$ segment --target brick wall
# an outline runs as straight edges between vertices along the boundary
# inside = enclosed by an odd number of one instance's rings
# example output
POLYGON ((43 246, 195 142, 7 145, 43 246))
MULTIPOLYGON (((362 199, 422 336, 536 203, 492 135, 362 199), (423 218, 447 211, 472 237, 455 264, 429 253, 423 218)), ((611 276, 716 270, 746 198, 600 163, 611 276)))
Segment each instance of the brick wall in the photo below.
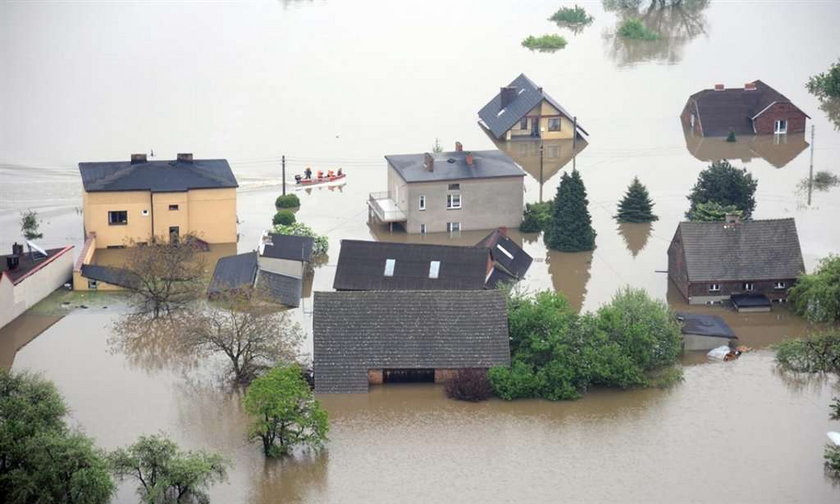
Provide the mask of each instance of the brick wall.
POLYGON ((689 129, 693 129, 695 135, 702 136, 703 134, 701 125, 699 117, 695 117, 695 122, 693 128, 691 126, 691 114, 695 111, 694 100, 689 99, 686 104, 680 116, 682 122, 685 128, 689 129))
POLYGON ((789 103, 777 103, 760 114, 753 122, 757 134, 773 134, 775 129, 775 121, 781 119, 787 120, 787 133, 800 133, 805 131, 806 122, 806 118, 805 114, 793 105, 789 103))
POLYGON ((776 280, 754 281, 746 280, 734 282, 704 282, 690 283, 688 287, 688 293, 690 297, 713 296, 727 297, 733 294, 745 293, 744 286, 744 282, 750 282, 754 284, 754 288, 753 293, 763 294, 771 300, 786 298, 790 287, 796 282, 796 278, 777 279, 786 283, 784 289, 775 289, 775 284, 776 280), (710 292, 708 287, 712 283, 718 283, 720 286, 720 291, 710 292))
POLYGON ((674 237, 668 251, 668 276, 684 298, 688 299, 688 278, 683 245, 678 231, 674 237))

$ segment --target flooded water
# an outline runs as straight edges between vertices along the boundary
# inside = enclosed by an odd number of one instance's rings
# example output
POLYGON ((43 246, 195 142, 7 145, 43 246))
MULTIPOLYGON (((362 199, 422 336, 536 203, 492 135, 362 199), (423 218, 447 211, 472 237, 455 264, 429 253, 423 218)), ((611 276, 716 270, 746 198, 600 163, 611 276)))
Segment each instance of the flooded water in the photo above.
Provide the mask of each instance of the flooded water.
MULTIPOLYGON (((590 134, 586 143, 545 142, 541 170, 538 144, 526 142, 499 144, 526 168, 526 202, 552 198, 562 171, 576 166, 586 183, 598 246, 592 253, 568 254, 547 251, 538 235, 511 233, 535 259, 522 287, 560 290, 581 310, 594 310, 624 284, 641 287, 678 308, 720 314, 746 345, 760 347, 810 329, 785 310, 743 316, 712 308, 687 308, 668 286, 666 248, 687 206, 685 196, 708 161, 723 155, 748 168, 758 180, 756 218, 795 217, 807 269, 840 246, 840 188, 803 192, 813 145, 814 169, 839 175, 840 133, 804 85, 809 75, 825 70, 838 57, 840 4, 832 2, 709 2, 691 10, 653 11, 646 21, 668 36, 655 43, 621 41, 613 35, 624 13, 604 9, 601 2, 583 2, 596 21, 574 34, 545 20, 557 7, 556 2, 405 2, 316 0, 246 4, 5 2, 0 5, 0 61, 5 69, 0 90, 0 251, 18 239, 19 210, 33 207, 43 216, 44 245, 82 244, 81 189, 77 162, 121 159, 151 149, 163 160, 179 152, 229 159, 238 180, 239 252, 251 250, 274 212, 273 203, 280 190, 280 155, 286 155, 288 173, 342 167, 348 174, 347 186, 303 191, 297 218, 330 237, 330 259, 315 270, 313 290, 330 290, 341 238, 475 244, 484 232, 410 236, 367 225, 366 195, 385 189, 385 154, 429 151, 437 137, 445 147, 461 141, 468 150, 496 147, 477 125, 477 109, 522 71, 571 111, 590 134), (741 138, 735 145, 687 137, 677 117, 689 95, 721 81, 732 88, 759 78, 772 85, 810 115, 817 135, 791 136, 783 141, 741 138), (617 225, 612 218, 618 201, 634 175, 647 185, 660 220, 650 225, 617 225), (519 46, 523 37, 561 32, 570 44, 556 53, 533 53, 519 46)), ((823 476, 821 453, 829 423, 827 407, 836 384, 793 380, 776 374, 769 351, 754 352, 731 364, 707 364, 702 356, 686 356, 685 382, 670 391, 597 392, 571 404, 528 401, 466 405, 446 400, 439 386, 377 387, 369 395, 322 398, 332 418, 332 438, 323 454, 269 464, 244 439, 246 421, 235 398, 170 366, 112 351, 107 344, 115 311, 97 307, 73 312, 27 343, 54 320, 22 319, 0 332, 0 365, 39 370, 57 382, 80 426, 107 449, 130 442, 140 434, 164 429, 187 447, 223 450, 237 462, 229 483, 212 489, 213 502, 380 502, 398 495, 405 501, 515 502, 529 500, 699 502, 836 502, 839 490, 823 476)), ((307 327, 313 309, 310 296, 294 316, 307 327)), ((117 502, 134 502, 131 490, 123 486, 117 502)))

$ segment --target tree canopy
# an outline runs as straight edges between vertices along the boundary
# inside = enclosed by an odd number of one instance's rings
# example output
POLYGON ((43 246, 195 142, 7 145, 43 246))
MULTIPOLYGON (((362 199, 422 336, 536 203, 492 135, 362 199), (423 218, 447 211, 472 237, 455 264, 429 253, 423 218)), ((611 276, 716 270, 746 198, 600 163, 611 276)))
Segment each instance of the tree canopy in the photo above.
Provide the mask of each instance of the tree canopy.
POLYGON ((264 454, 269 457, 278 457, 288 455, 297 446, 312 448, 319 448, 325 440, 329 429, 326 412, 315 398, 308 384, 303 377, 299 365, 280 365, 254 380, 248 388, 244 398, 244 408, 253 418, 249 439, 261 441, 264 454))
POLYGON ((691 204, 686 216, 689 219, 696 210, 699 204, 713 202, 725 207, 732 205, 743 213, 743 218, 750 219, 756 204, 754 196, 757 186, 757 182, 747 170, 734 167, 727 160, 721 160, 713 163, 699 174, 698 179, 687 198, 691 204))
POLYGON ((636 223, 642 223, 655 221, 659 219, 652 211, 653 203, 651 200, 646 187, 638 180, 635 176, 625 195, 619 203, 617 213, 615 217, 619 222, 636 223))
POLYGON ((26 240, 33 240, 43 238, 43 234, 38 230, 41 222, 37 212, 33 210, 27 210, 21 213, 21 218, 20 222, 21 226, 21 232, 26 240))
POLYGON ((818 266, 813 273, 801 275, 795 285, 790 289, 789 300, 795 312, 813 322, 840 322, 840 256, 830 255, 821 260, 818 266))
POLYGON ((552 210, 552 218, 545 233, 544 239, 546 244, 549 248, 565 252, 575 252, 593 250, 595 246, 595 238, 596 234, 591 224, 591 217, 587 208, 588 202, 585 187, 578 171, 573 169, 571 174, 564 172, 558 187, 552 210))
POLYGON ((821 99, 840 98, 840 60, 832 64, 827 72, 822 72, 818 74, 811 76, 806 84, 808 91, 821 99))

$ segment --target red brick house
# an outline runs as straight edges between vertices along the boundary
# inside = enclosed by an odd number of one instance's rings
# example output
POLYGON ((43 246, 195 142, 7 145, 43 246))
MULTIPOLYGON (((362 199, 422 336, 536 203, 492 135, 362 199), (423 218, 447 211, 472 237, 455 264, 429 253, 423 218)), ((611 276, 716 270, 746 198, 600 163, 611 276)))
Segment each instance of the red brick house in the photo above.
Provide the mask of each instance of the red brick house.
POLYGON ((805 270, 794 219, 787 219, 739 221, 731 218, 726 222, 680 222, 668 250, 668 276, 689 304, 705 304, 721 302, 740 295, 762 295, 771 301, 780 302, 786 300, 789 289, 805 270))
POLYGON ((718 84, 712 89, 706 89, 690 96, 681 114, 681 119, 686 129, 699 136, 727 136, 731 131, 738 135, 758 135, 800 133, 805 131, 806 120, 811 118, 783 95, 760 80, 744 84, 744 88, 724 88, 723 84, 718 84))

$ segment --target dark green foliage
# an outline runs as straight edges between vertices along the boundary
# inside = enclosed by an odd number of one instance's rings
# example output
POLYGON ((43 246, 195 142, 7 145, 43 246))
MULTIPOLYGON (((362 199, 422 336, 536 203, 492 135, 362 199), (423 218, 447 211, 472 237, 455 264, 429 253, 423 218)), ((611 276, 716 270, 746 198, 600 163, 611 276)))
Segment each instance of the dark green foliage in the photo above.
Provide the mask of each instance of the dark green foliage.
POLYGON ((63 418, 68 410, 53 384, 37 376, 0 370, 0 502, 12 504, 55 503, 98 504, 108 502, 114 490, 104 459, 88 438, 67 428, 63 418))
POLYGON ((581 25, 591 23, 594 18, 588 14, 584 8, 576 5, 572 8, 568 7, 562 7, 553 14, 548 20, 558 23, 558 25, 581 25))
POLYGON ((821 260, 818 266, 813 273, 801 275, 795 285, 790 289, 789 300, 795 312, 812 322, 840 322, 840 256, 830 255, 821 260))
POLYGON ((757 186, 757 182, 747 170, 733 167, 726 159, 713 163, 699 174, 698 179, 687 198, 692 203, 686 215, 689 219, 699 203, 715 202, 724 207, 732 205, 743 212, 743 218, 750 219, 756 203, 754 196, 757 186))
POLYGON ((840 330, 834 329, 828 331, 812 334, 805 338, 795 338, 784 341, 774 346, 776 353, 776 359, 780 367, 785 370, 794 372, 817 373, 840 373, 840 330))
POLYGON ((829 172, 825 171, 818 171, 813 178, 813 184, 815 189, 823 191, 835 186, 840 185, 840 177, 829 172))
POLYGON ((564 48, 567 44, 566 40, 562 36, 554 34, 547 34, 539 37, 529 36, 522 41, 522 46, 532 50, 537 50, 541 52, 552 52, 556 50, 564 48))
POLYGON ((489 375, 494 392, 503 399, 536 397, 553 400, 577 399, 592 385, 626 388, 638 386, 659 385, 666 382, 658 376, 667 374, 670 382, 676 381, 678 374, 671 369, 681 349, 682 340, 678 323, 665 304, 650 299, 644 291, 627 288, 619 292, 609 305, 602 307, 597 314, 577 315, 561 294, 544 290, 531 298, 513 294, 508 299, 509 330, 512 359, 512 366, 492 368, 489 375))
POLYGON ((305 236, 314 238, 313 255, 317 257, 322 257, 327 254, 329 245, 328 238, 324 235, 318 235, 307 225, 301 222, 297 222, 290 225, 275 225, 271 232, 283 235, 305 236))
POLYGON ((492 397, 493 392, 488 377, 487 371, 483 369, 460 369, 453 377, 446 381, 445 386, 445 391, 448 397, 453 399, 476 402, 486 400, 492 397))
POLYGON ((734 130, 733 132, 731 129, 726 138, 726 142, 728 142, 733 143, 737 141, 736 136, 734 130))
POLYGON ((39 226, 41 222, 37 212, 32 210, 28 210, 21 213, 21 232, 26 240, 33 240, 42 238, 43 234, 39 232, 39 226))
POLYGON ((619 204, 618 209, 618 213, 614 216, 619 222, 642 223, 655 221, 659 218, 652 213, 653 203, 650 198, 646 187, 640 183, 637 177, 634 177, 633 181, 627 190, 627 192, 619 204))
POLYGON ((824 451, 825 466, 826 472, 833 477, 840 478, 840 447, 833 444, 827 444, 824 451))
POLYGON ((521 232, 530 233, 534 233, 546 230, 551 220, 553 202, 551 201, 536 203, 527 203, 526 208, 523 214, 523 220, 519 228, 521 232))
POLYGON ((291 210, 285 209, 277 212, 273 218, 272 222, 274 226, 280 225, 287 226, 295 223, 296 219, 294 214, 291 210))
POLYGON ((589 251, 595 249, 595 232, 591 225, 591 218, 587 207, 588 203, 585 187, 578 171, 574 170, 570 173, 564 173, 561 179, 553 205, 551 222, 545 232, 544 241, 549 248, 565 252, 589 251))
POLYGON ((697 204, 694 209, 687 214, 687 218, 691 221, 723 221, 729 214, 743 217, 743 212, 732 205, 723 206, 719 203, 714 201, 710 201, 697 204))
POLYGON ((840 98, 840 59, 838 62, 831 65, 828 71, 811 76, 806 84, 808 91, 821 99, 840 98))
POLYGON ((300 200, 296 194, 287 194, 278 196, 275 202, 276 208, 295 208, 300 207, 300 200))
POLYGON ((137 442, 126 448, 117 449, 108 456, 113 473, 120 479, 133 478, 139 482, 137 490, 143 504, 209 503, 206 491, 211 484, 225 480, 229 462, 221 455, 202 452, 184 452, 172 441, 162 435, 140 436, 137 442))
POLYGON ((661 35, 650 29, 639 18, 628 18, 622 22, 618 30, 618 34, 622 37, 635 40, 644 40, 651 41, 660 39, 661 35))
POLYGON ((830 406, 831 411, 830 418, 832 420, 840 420, 840 398, 833 398, 833 401, 830 406))

